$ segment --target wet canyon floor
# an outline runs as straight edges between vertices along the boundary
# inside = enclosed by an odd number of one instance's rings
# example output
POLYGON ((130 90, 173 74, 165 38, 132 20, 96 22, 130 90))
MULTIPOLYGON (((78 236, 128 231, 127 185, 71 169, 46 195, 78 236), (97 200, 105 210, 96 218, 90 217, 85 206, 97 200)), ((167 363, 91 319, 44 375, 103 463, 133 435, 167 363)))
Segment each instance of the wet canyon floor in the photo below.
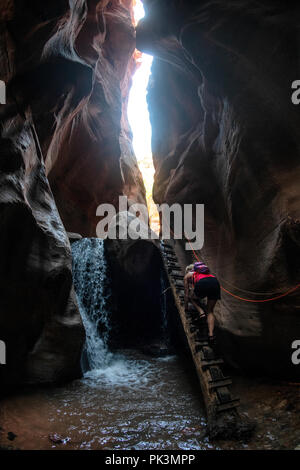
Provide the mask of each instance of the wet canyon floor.
POLYGON ((233 394, 242 398, 240 410, 256 421, 257 426, 253 438, 247 442, 233 441, 210 442, 207 436, 205 412, 197 379, 189 358, 174 356, 163 358, 151 358, 139 352, 127 350, 114 355, 109 365, 102 369, 89 372, 81 379, 60 387, 27 390, 3 399, 0 404, 0 447, 14 449, 72 449, 141 450, 145 449, 168 450, 247 449, 294 449, 300 445, 300 386, 257 379, 233 377, 233 394))

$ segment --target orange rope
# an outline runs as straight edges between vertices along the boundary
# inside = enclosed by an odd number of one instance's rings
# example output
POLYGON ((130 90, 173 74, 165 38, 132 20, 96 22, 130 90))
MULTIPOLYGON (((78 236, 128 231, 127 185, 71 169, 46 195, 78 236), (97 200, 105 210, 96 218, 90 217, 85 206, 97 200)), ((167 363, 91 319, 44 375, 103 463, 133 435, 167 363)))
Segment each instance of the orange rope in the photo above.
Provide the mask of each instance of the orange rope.
POLYGON ((300 285, 300 284, 299 284, 294 287, 290 289, 286 292, 282 294, 272 298, 262 300, 262 299, 257 300, 247 299, 236 295, 227 290, 223 287, 221 285, 221 289, 228 294, 237 299, 240 300, 247 302, 257 303, 261 303, 274 301, 284 297, 299 289, 300 285))
MULTIPOLYGON (((252 303, 262 303, 274 301, 287 296, 293 292, 294 292, 300 288, 300 284, 299 284, 292 288, 291 288, 286 292, 272 298, 261 300, 263 299, 256 299, 258 300, 251 299, 247 299, 234 294, 226 289, 222 286, 221 287, 222 291, 223 291, 235 298, 242 301, 252 303)), ((200 260, 192 246, 190 240, 184 236, 184 237, 188 242, 194 255, 195 259, 200 262, 200 260)), ((172 232, 174 236, 174 233, 170 227, 169 227, 171 232, 172 232)))

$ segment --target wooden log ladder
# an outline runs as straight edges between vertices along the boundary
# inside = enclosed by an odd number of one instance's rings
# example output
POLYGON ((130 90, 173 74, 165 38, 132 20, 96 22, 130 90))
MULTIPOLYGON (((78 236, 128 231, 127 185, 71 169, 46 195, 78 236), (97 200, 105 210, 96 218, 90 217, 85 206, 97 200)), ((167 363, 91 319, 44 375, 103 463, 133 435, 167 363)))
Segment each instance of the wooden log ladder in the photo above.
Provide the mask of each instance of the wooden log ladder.
POLYGON ((179 264, 173 245, 173 241, 161 241, 161 249, 164 267, 181 320, 200 383, 207 415, 209 436, 213 439, 243 439, 246 437, 250 437, 254 429, 254 423, 249 420, 246 416, 240 414, 238 410, 240 399, 232 397, 229 387, 232 383, 231 378, 223 374, 221 366, 224 362, 215 349, 210 347, 208 341, 208 331, 206 318, 200 319, 199 314, 193 304, 189 302, 187 311, 185 311, 184 300, 184 275, 179 264))

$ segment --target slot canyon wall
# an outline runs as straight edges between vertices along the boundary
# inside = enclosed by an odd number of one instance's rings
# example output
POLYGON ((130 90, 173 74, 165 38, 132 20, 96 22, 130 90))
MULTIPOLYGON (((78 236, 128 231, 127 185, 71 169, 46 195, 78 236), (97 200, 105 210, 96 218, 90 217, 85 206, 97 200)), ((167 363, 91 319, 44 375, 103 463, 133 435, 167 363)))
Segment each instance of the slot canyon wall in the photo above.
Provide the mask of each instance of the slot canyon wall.
MULTIPOLYGON (((205 244, 199 255, 217 275, 222 286, 239 297, 255 300, 269 299, 297 285, 300 279, 300 170, 299 161, 300 139, 300 119, 299 108, 291 103, 291 83, 300 77, 300 38, 298 26, 300 18, 300 5, 282 1, 238 1, 218 0, 214 1, 144 0, 146 16, 137 27, 137 48, 155 56, 149 87, 148 100, 153 130, 152 143, 155 168, 154 200, 158 203, 205 203, 205 244)), ((250 302, 242 301, 224 292, 217 313, 219 342, 227 359, 232 365, 257 374, 265 374, 300 381, 299 366, 291 364, 292 342, 300 337, 300 292, 296 290, 289 295, 272 302, 250 302)), ((186 256, 186 262, 191 261, 193 256, 186 256)))
POLYGON ((97 206, 102 203, 117 203, 119 194, 125 194, 133 201, 143 202, 146 198, 143 183, 131 146, 131 134, 126 115, 127 100, 132 75, 136 66, 133 54, 135 47, 135 33, 132 21, 131 0, 57 0, 0 0, 0 79, 7 84, 7 104, 0 106, 1 134, 0 151, 1 271, 0 322, 0 338, 7 346, 7 364, 0 368, 1 386, 23 383, 45 383, 66 380, 80 375, 79 364, 84 337, 84 331, 73 289, 71 267, 71 252, 66 230, 86 236, 95 236, 97 206))
MULTIPOLYGON (((126 194, 132 201, 145 202, 145 191, 132 148, 126 108, 131 79, 136 66, 134 56, 135 34, 132 22, 131 0, 44 0, 0 0, 0 77, 7 85, 7 104, 0 106, 1 133, 0 152, 1 267, 0 338, 7 343, 7 365, 0 369, 1 384, 56 382, 78 376, 84 332, 72 285, 71 252, 66 230, 95 237, 96 207, 103 202, 117 204, 119 195, 126 194)), ((299 111, 291 102, 291 83, 299 77, 299 7, 279 1, 222 1, 144 0, 147 15, 137 29, 137 47, 155 56, 148 97, 153 128, 153 149, 156 171, 154 191, 155 202, 205 203, 205 245, 201 255, 217 275, 224 287, 242 297, 255 298, 263 292, 284 292, 299 282, 299 138, 299 111)), ((299 290, 288 296, 271 303, 242 302, 225 293, 217 312, 220 340, 227 359, 232 365, 251 371, 299 380, 298 368, 291 363, 291 342, 300 337, 299 312, 299 290)))

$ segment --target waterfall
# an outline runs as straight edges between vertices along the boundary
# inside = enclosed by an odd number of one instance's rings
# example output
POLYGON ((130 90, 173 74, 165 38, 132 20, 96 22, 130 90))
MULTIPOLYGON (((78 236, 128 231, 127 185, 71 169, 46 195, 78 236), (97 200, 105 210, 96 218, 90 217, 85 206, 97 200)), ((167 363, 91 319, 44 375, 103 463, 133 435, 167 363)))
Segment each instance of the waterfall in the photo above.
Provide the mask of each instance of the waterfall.
POLYGON ((88 362, 89 370, 100 369, 109 364, 112 355, 109 351, 108 346, 110 327, 109 319, 108 300, 110 293, 110 289, 107 280, 107 266, 104 249, 104 241, 96 238, 85 238, 73 243, 72 248, 73 265, 72 263, 73 280, 81 315, 86 333, 86 343, 84 352, 88 362))
POLYGON ((83 355, 86 359, 87 365, 83 364, 84 380, 88 382, 90 386, 118 386, 135 387, 147 384, 149 373, 149 365, 147 361, 137 360, 127 353, 113 352, 109 351, 109 341, 111 333, 110 319, 109 300, 111 293, 108 270, 105 255, 104 241, 96 238, 86 238, 72 243, 72 255, 73 261, 72 266, 74 286, 79 306, 80 312, 86 332, 86 342, 83 355))
MULTIPOLYGON (((149 377, 150 364, 147 360, 135 359, 135 355, 129 351, 110 352, 109 343, 111 333, 109 301, 111 294, 108 269, 105 254, 104 240, 94 238, 86 238, 72 243, 72 262, 73 281, 80 311, 86 333, 86 340, 83 355, 87 364, 83 363, 84 379, 91 386, 120 386, 132 387, 143 386, 148 383, 149 377)), ((164 294, 162 301, 162 327, 163 337, 167 337, 166 299, 164 294)), ((166 288, 166 280, 161 276, 162 287, 166 288)))

